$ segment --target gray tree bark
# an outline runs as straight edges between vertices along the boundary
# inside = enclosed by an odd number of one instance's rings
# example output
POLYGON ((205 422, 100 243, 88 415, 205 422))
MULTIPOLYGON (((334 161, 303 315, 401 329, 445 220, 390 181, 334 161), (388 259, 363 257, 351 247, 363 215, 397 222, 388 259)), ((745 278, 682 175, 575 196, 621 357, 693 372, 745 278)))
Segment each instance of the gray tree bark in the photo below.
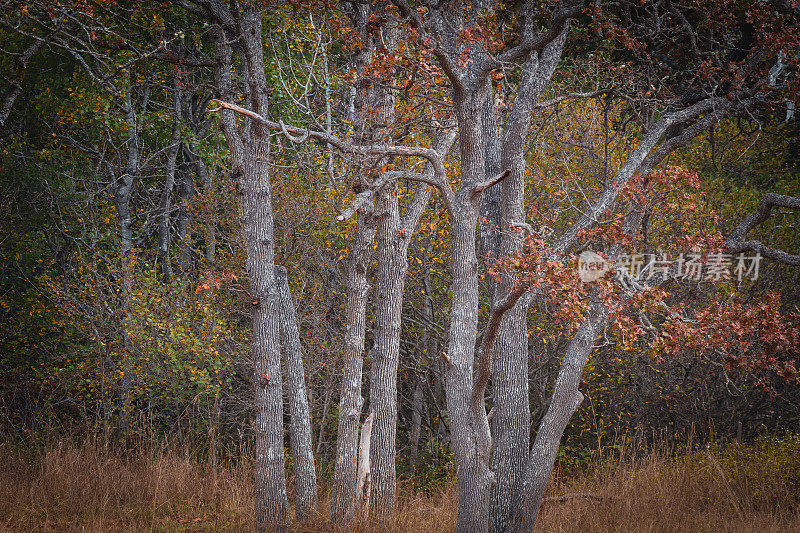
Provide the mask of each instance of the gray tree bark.
POLYGON ((370 459, 371 437, 372 429, 374 421, 374 413, 370 413, 367 417, 362 425, 359 443, 358 456, 357 483, 355 492, 356 508, 359 511, 368 510, 371 491, 371 468, 370 459))
MULTIPOLYGON (((397 186, 394 182, 379 190, 376 195, 375 209, 378 220, 376 231, 377 267, 375 283, 375 320, 373 334, 375 342, 370 363, 370 411, 374 419, 371 425, 371 437, 369 447, 370 475, 369 511, 375 516, 388 516, 393 512, 396 495, 397 372, 399 355, 403 291, 407 263, 405 251, 412 235, 401 229, 400 211, 397 186)), ((395 101, 391 84, 394 80, 391 71, 383 77, 370 77, 370 109, 374 118, 369 125, 365 140, 391 144, 395 101)), ((391 51, 396 48, 399 36, 397 24, 385 23, 379 30, 382 39, 380 43, 371 38, 366 41, 370 49, 367 53, 376 61, 376 51, 379 44, 391 51)), ((372 9, 377 12, 387 6, 379 4, 372 9)))
MULTIPOLYGON (((378 270, 376 274, 375 346, 371 369, 370 394, 371 409, 375 415, 371 447, 372 493, 371 499, 373 514, 380 516, 390 515, 393 511, 396 495, 396 464, 397 386, 403 296, 408 263, 408 249, 420 219, 430 200, 431 188, 423 181, 415 188, 413 198, 401 217, 396 186, 392 186, 387 192, 379 193, 381 198, 378 204, 381 220, 377 230, 378 270)), ((443 161, 455 138, 455 130, 441 134, 434 142, 434 149, 443 161)), ((423 174, 424 179, 433 180, 436 171, 433 165, 428 162, 423 174)))
MULTIPOLYGON (((477 379, 473 377, 479 301, 477 274, 476 232, 481 197, 485 190, 509 175, 512 169, 504 169, 498 177, 486 180, 487 162, 484 129, 482 117, 489 91, 489 75, 492 69, 501 67, 506 62, 523 60, 532 53, 538 53, 560 36, 567 22, 579 9, 574 6, 558 6, 554 9, 550 27, 537 33, 535 19, 524 5, 521 23, 522 34, 519 43, 496 55, 489 55, 482 46, 461 40, 454 28, 471 26, 477 23, 475 16, 487 3, 481 2, 469 9, 450 4, 444 7, 425 20, 405 0, 394 1, 400 12, 431 47, 440 65, 452 84, 452 97, 460 134, 461 182, 459 190, 454 195, 447 185, 440 186, 448 204, 451 220, 452 308, 449 337, 446 394, 451 433, 451 441, 458 472, 458 489, 459 499, 456 531, 486 531, 489 524, 489 493, 495 477, 490 469, 491 438, 484 402, 484 395, 491 368, 491 351, 483 350, 477 379), (459 61, 463 57, 470 57, 468 62, 459 61)), ((515 382, 510 389, 520 386, 515 382)), ((513 307, 515 300, 505 311, 513 307)))
POLYGON ((363 401, 361 393, 364 345, 366 329, 366 312, 367 294, 369 286, 367 276, 375 234, 375 220, 371 214, 359 210, 357 217, 357 224, 348 265, 345 343, 338 425, 336 458, 330 515, 332 523, 350 523, 354 513, 356 484, 356 466, 359 422, 363 401))
MULTIPOLYGON (((536 439, 527 459, 521 482, 512 502, 510 531, 531 531, 550 475, 563 431, 582 398, 577 389, 582 371, 587 361, 598 332, 603 330, 608 322, 608 308, 593 297, 587 319, 580 327, 568 346, 554 389, 550 404, 539 427, 536 439)), ((576 244, 580 232, 596 223, 601 214, 612 206, 621 188, 637 173, 647 174, 669 154, 686 143, 734 107, 721 99, 710 98, 682 110, 666 113, 653 123, 604 191, 553 245, 549 259, 559 260, 576 244), (660 142, 662 138, 671 126, 694 121, 691 125, 684 128, 679 133, 660 142)), ((489 329, 497 328, 502 315, 514 306, 518 299, 526 294, 526 287, 519 284, 508 293, 492 312, 489 329)), ((637 227, 635 217, 642 215, 635 210, 626 217, 626 231, 631 231, 631 227, 637 227)), ((491 355, 491 349, 494 342, 491 334, 487 333, 484 343, 482 356, 491 355)))
POLYGON ((515 494, 518 499, 514 503, 510 527, 510 531, 532 531, 536 516, 551 473, 562 436, 567 424, 584 397, 578 390, 583 369, 590 355, 598 333, 603 331, 608 324, 609 310, 600 300, 594 300, 586 320, 582 324, 569 344, 556 381, 549 407, 540 425, 522 475, 521 489, 515 494))
MULTIPOLYGON (((336 457, 330 514, 331 523, 348 524, 352 521, 356 503, 357 461, 358 433, 363 400, 361 393, 363 372, 363 359, 366 330, 366 308, 369 285, 367 277, 370 259, 372 255, 376 220, 371 212, 371 205, 358 210, 355 234, 351 247, 347 275, 346 328, 344 342, 344 359, 339 407, 336 457)), ((350 19, 364 44, 354 55, 353 62, 356 72, 356 78, 352 87, 351 118, 353 125, 353 142, 364 142, 365 117, 370 95, 364 71, 373 57, 366 28, 370 14, 370 5, 353 3, 350 19)))
MULTIPOLYGON (((351 523, 356 503, 356 483, 357 479, 356 454, 358 427, 363 401, 361 395, 364 343, 366 331, 367 273, 377 226, 385 230, 379 216, 364 211, 367 207, 359 210, 348 272, 345 353, 339 413, 339 426, 337 436, 337 450, 333 493, 331 503, 331 521, 351 523)), ((368 27, 373 10, 371 5, 353 3, 350 21, 360 37, 362 45, 352 59, 357 73, 354 88, 355 92, 352 104, 353 143, 368 145, 381 142, 392 122, 394 102, 390 88, 368 74, 378 44, 368 27)), ((381 435, 376 439, 382 444, 394 435, 379 421, 370 426, 381 426, 375 433, 381 435)), ((381 488, 393 484, 390 471, 383 467, 380 471, 381 488)), ((381 454, 381 466, 386 465, 388 454, 381 454)), ((377 349, 386 354, 387 347, 382 345, 377 349)), ((389 34, 389 43, 396 42, 396 38, 389 34)), ((383 413, 377 414, 372 410, 377 418, 384 418, 383 413)), ((379 267, 378 282, 383 279, 379 267)), ((361 164, 370 164, 365 159, 361 164)), ((377 363, 373 359, 372 368, 377 363)))
POLYGON ((176 164, 181 144, 180 140, 182 99, 182 92, 179 87, 180 81, 176 75, 173 91, 174 91, 173 101, 174 105, 173 124, 170 144, 167 149, 167 159, 164 176, 164 185, 161 192, 158 209, 158 258, 160 262, 162 274, 165 281, 171 282, 173 278, 173 271, 170 258, 171 230, 171 196, 175 184, 176 164))
MULTIPOLYGON (((130 395, 132 388, 133 363, 134 351, 128 331, 129 327, 128 311, 132 286, 132 217, 130 202, 139 169, 140 158, 137 113, 134 95, 135 83, 135 75, 130 71, 128 87, 125 92, 123 106, 129 133, 126 141, 127 155, 123 174, 113 179, 114 201, 119 219, 119 235, 122 266, 121 287, 122 301, 121 306, 122 316, 123 358, 121 364, 120 403, 119 426, 123 433, 127 433, 129 423, 130 395)), ((148 101, 146 92, 139 107, 143 109, 148 101)))
POLYGON ((275 270, 279 290, 281 334, 291 423, 290 442, 294 463, 296 497, 295 506, 296 519, 299 523, 313 517, 317 510, 318 500, 315 464, 312 448, 311 418, 306 390, 302 349, 295 310, 288 282, 286 268, 277 266, 275 270))
POLYGON ((483 181, 485 172, 485 155, 483 151, 483 131, 481 121, 481 111, 487 91, 487 85, 484 79, 483 86, 473 87, 468 94, 454 94, 454 102, 460 131, 461 189, 455 194, 451 214, 451 261, 453 274, 452 289, 452 309, 448 352, 449 362, 446 374, 446 399, 451 431, 451 441, 458 471, 458 489, 459 497, 456 528, 458 532, 486 531, 488 526, 489 491, 494 479, 489 467, 490 451, 489 429, 482 394, 479 399, 473 398, 473 364, 477 335, 479 295, 477 273, 476 231, 478 220, 480 195, 473 194, 473 188, 483 181))
MULTIPOLYGON (((523 297, 503 316, 492 358, 492 386, 494 415, 492 421, 493 450, 492 466, 497 482, 492 488, 491 519, 490 530, 499 533, 507 530, 513 500, 520 489, 520 482, 529 447, 530 421, 530 407, 528 403, 528 346, 527 321, 528 297, 523 297)), ((522 77, 502 137, 501 168, 510 170, 510 175, 502 182, 501 217, 502 242, 499 257, 501 258, 522 252, 524 243, 521 234, 513 228, 525 223, 525 174, 527 167, 525 155, 528 144, 528 131, 536 102, 549 82, 561 56, 569 27, 566 23, 559 36, 538 52, 533 52, 522 67, 522 77)), ((514 286, 514 277, 506 275, 498 288, 499 298, 505 297, 514 286)))
POLYGON ((377 263, 375 301, 374 347, 370 367, 370 408, 375 417, 372 428, 372 437, 370 445, 371 479, 371 512, 377 516, 391 515, 394 507, 396 484, 397 373, 399 357, 402 305, 405 275, 408 267, 405 251, 411 235, 400 231, 399 210, 396 187, 393 183, 389 190, 381 192, 376 207, 381 214, 377 230, 377 263))
MULTIPOLYGON (((269 129, 260 122, 246 119, 243 129, 238 128, 233 112, 224 109, 221 113, 223 131, 229 144, 234 174, 240 182, 242 194, 242 222, 247 251, 246 267, 248 272, 253 310, 253 335, 252 342, 254 401, 256 414, 255 423, 255 526, 259 531, 283 526, 286 522, 287 504, 284 459, 282 389, 280 358, 280 303, 274 268, 274 226, 269 177, 270 145, 269 129)), ((218 64, 216 68, 217 87, 222 97, 228 99, 233 96, 231 79, 232 57, 230 42, 236 37, 240 48, 249 108, 263 116, 268 116, 268 99, 263 57, 260 10, 251 6, 231 14, 225 5, 214 3, 210 8, 219 10, 220 22, 233 30, 233 35, 221 27, 216 28, 216 45, 218 64)))

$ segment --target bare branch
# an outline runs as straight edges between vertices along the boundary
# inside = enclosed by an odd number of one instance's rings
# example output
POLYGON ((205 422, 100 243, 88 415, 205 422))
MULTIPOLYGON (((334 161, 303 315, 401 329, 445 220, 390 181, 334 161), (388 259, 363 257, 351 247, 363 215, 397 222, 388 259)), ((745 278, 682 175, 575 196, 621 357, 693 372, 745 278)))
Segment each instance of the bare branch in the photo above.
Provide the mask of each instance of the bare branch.
MULTIPOLYGON (((365 145, 358 145, 347 142, 331 134, 314 130, 288 126, 280 122, 275 122, 267 119, 255 112, 231 103, 216 99, 210 100, 223 108, 245 115, 275 131, 279 131, 287 135, 290 140, 297 141, 296 136, 303 140, 310 138, 333 145, 343 153, 349 153, 382 157, 393 155, 405 157, 421 157, 427 160, 444 174, 441 158, 435 150, 430 148, 379 144, 365 145)), ((219 110, 214 108, 211 112, 219 110)))
POLYGON ((739 253, 747 251, 759 253, 764 257, 772 259, 788 265, 800 265, 800 254, 792 254, 766 246, 762 242, 755 240, 744 240, 747 233, 770 218, 773 207, 781 207, 793 209, 800 209, 800 198, 772 193, 766 193, 756 211, 742 220, 726 241, 726 245, 731 253, 739 253))
MULTIPOLYGON (((448 209, 452 202, 452 192, 445 176, 437 173, 433 165, 428 163, 423 173, 402 170, 383 172, 377 180, 370 184, 366 184, 367 190, 359 193, 351 204, 336 220, 342 221, 350 217, 361 208, 369 204, 373 194, 390 183, 402 179, 407 179, 424 185, 426 190, 428 185, 439 189, 444 197, 448 209)), ((417 189, 414 198, 410 207, 410 211, 400 224, 410 231, 416 224, 429 199, 429 193, 417 189)), ((435 149, 442 159, 445 157, 457 134, 457 130, 453 129, 439 136, 435 143, 435 149)))
POLYGON ((4 126, 10 114, 13 105, 16 99, 22 91, 22 83, 27 72, 28 63, 31 59, 44 45, 49 43, 60 29, 62 25, 62 20, 59 20, 54 30, 46 36, 42 38, 34 36, 34 42, 20 54, 17 59, 18 69, 18 76, 12 81, 10 89, 4 98, 2 108, 0 108, 0 127, 4 126))
POLYGON ((584 99, 604 95, 613 92, 614 88, 605 88, 587 92, 580 92, 570 93, 546 100, 535 104, 534 108, 546 108, 566 100, 573 99, 584 99))
MULTIPOLYGON (((497 56, 489 57, 478 70, 482 75, 505 64, 514 62, 528 56, 531 52, 543 50, 549 44, 559 38, 563 30, 567 27, 570 19, 580 14, 583 7, 583 1, 571 6, 558 8, 553 12, 550 27, 534 36, 529 28, 524 31, 523 39, 521 43, 505 51, 497 56)), ((526 17, 528 26, 535 23, 533 17, 526 17)))
MULTIPOLYGON (((449 209, 452 203, 452 192, 445 175, 438 175, 436 170, 429 162, 425 168, 422 176, 431 179, 430 183, 420 180, 419 184, 415 190, 413 199, 406 210, 401 221, 401 226, 411 233, 417 225, 429 201, 430 192, 425 183, 435 186, 440 190, 449 209)), ((453 144, 457 135, 457 128, 453 128, 438 135, 432 146, 444 159, 453 144)))
POLYGON ((672 151, 692 138, 697 132, 696 124, 690 127, 682 134, 659 145, 659 141, 671 126, 689 122, 704 114, 712 115, 702 120, 716 121, 734 106, 730 101, 721 97, 712 97, 680 110, 665 113, 649 130, 616 174, 609 185, 592 205, 562 236, 553 247, 553 253, 557 257, 562 255, 575 244, 580 233, 592 226, 607 209, 611 208, 622 188, 637 172, 651 170, 672 151))
POLYGON ((450 56, 438 46, 434 44, 436 41, 427 31, 419 14, 406 0, 392 0, 392 2, 398 9, 401 15, 409 20, 410 26, 419 33, 423 40, 424 44, 430 47, 434 55, 439 62, 444 72, 448 77, 453 85, 453 89, 457 92, 463 92, 464 88, 464 80, 458 69, 450 56))

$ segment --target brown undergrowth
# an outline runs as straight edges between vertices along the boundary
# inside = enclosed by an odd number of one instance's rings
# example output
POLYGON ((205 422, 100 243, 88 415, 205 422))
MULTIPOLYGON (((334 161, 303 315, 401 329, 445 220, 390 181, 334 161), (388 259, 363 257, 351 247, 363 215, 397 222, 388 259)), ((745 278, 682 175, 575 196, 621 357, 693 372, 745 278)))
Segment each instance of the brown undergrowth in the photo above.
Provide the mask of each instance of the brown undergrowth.
MULTIPOLYGON (((583 475, 555 474, 537 523, 537 531, 800 531, 800 437, 762 439, 747 445, 731 445, 678 456, 657 450, 646 455, 625 450, 589 465, 583 475)), ((81 445, 59 444, 38 452, 7 446, 0 447, 0 530, 12 531, 250 531, 252 506, 250 467, 201 464, 175 449, 160 445, 122 456, 91 440, 81 445)), ((434 495, 424 496, 402 486, 398 511, 391 521, 378 524, 361 521, 347 531, 447 532, 453 529, 456 498, 452 482, 434 495)), ((334 531, 322 516, 308 524, 290 524, 289 531, 334 531)), ((327 498, 324 494, 321 508, 327 508, 327 498)))

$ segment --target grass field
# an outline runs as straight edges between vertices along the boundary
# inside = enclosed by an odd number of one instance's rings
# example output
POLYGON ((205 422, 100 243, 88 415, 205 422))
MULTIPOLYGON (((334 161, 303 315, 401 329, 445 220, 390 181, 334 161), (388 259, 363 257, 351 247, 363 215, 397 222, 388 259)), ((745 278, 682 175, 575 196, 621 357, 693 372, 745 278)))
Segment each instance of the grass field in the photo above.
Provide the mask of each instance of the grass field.
MULTIPOLYGON (((643 455, 632 450, 621 450, 583 466, 580 473, 556 470, 537 523, 537 530, 550 532, 585 531, 800 531, 800 437, 762 439, 747 445, 731 445, 678 456, 660 450, 643 455)), ((92 441, 80 445, 59 444, 37 452, 8 446, 0 447, 0 529, 6 531, 252 531, 252 483, 248 464, 231 467, 202 465, 174 449, 156 446, 124 457, 92 441)), ((453 529, 456 498, 452 482, 429 496, 420 495, 401 485, 399 508, 392 520, 381 525, 358 523, 347 531, 445 532, 453 529)), ((324 515, 307 524, 288 524, 289 531, 334 531, 324 515)), ((327 496, 322 488, 322 510, 327 509, 327 496)))

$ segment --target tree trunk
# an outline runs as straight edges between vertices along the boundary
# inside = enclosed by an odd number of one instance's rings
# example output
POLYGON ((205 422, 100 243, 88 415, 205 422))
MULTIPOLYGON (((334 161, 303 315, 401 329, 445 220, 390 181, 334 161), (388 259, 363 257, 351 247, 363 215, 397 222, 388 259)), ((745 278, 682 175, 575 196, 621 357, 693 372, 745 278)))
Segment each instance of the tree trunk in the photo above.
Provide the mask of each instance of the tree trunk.
MULTIPOLYGON (((528 348, 527 315, 529 298, 525 295, 503 316, 492 360, 492 388, 494 413, 492 423, 493 446, 492 467, 497 481, 492 490, 491 531, 497 533, 506 531, 512 511, 512 503, 520 489, 521 476, 529 451, 530 417, 528 378, 528 348)), ((503 133, 501 167, 512 172, 502 183, 502 239, 500 257, 507 257, 522 252, 524 241, 516 227, 526 221, 525 204, 525 173, 527 166, 525 158, 529 128, 535 104, 548 84, 560 59, 569 28, 567 23, 558 37, 548 44, 541 53, 534 52, 523 65, 521 81, 503 133)), ((506 296, 513 288, 515 281, 511 276, 504 276, 498 289, 498 299, 506 296)))
POLYGON ((583 398, 578 389, 583 369, 590 355, 597 336, 608 324, 609 314, 608 308, 596 299, 592 304, 586 321, 582 323, 568 347, 556 381, 548 409, 540 425, 526 464, 518 500, 514 502, 511 530, 527 532, 532 530, 554 463, 564 430, 583 398))
POLYGON ((194 155, 194 163, 197 174, 203 187, 207 208, 205 228, 205 258, 208 263, 214 263, 216 254, 216 206, 213 179, 201 157, 198 155, 194 155))
POLYGON ((409 455, 409 464, 413 474, 416 470, 416 465, 418 456, 422 422, 422 415, 424 408, 424 392, 422 382, 427 379, 427 371, 425 373, 417 377, 416 382, 412 396, 412 416, 411 441, 411 449, 409 455))
POLYGON ((10 82, 10 85, 3 98, 2 106, 0 104, 0 128, 4 127, 8 118, 10 115, 14 104, 17 98, 22 92, 24 79, 27 73, 28 64, 35 54, 44 46, 49 43, 62 24, 61 19, 57 23, 57 29, 43 38, 37 38, 16 58, 17 74, 10 82))
POLYGON ((348 267, 345 348, 338 422, 336 461, 330 515, 332 523, 350 523, 354 512, 356 481, 356 459, 359 421, 363 400, 361 393, 363 357, 366 326, 365 314, 368 288, 367 272, 372 252, 375 230, 375 224, 372 215, 359 211, 357 215, 357 225, 348 267))
MULTIPOLYGON (((403 295, 407 263, 407 249, 413 230, 402 232, 396 183, 395 183, 382 189, 376 196, 376 212, 380 218, 376 228, 377 252, 376 292, 375 296, 374 353, 370 366, 370 410, 374 418, 370 447, 371 506, 369 511, 376 516, 388 516, 393 512, 396 494, 397 368, 398 370, 403 295)), ((395 115, 394 110, 395 100, 392 87, 394 70, 390 69, 382 77, 370 77, 371 87, 370 109, 374 118, 367 129, 369 142, 391 143, 395 115)), ((385 47, 389 52, 396 49, 399 36, 397 24, 386 23, 380 28, 381 42, 367 41, 372 48, 385 47)), ((375 11, 389 7, 377 5, 375 11)), ((375 56, 374 51, 370 50, 368 55, 375 56)))
POLYGON ((165 171, 164 187, 161 192, 158 209, 158 258, 160 262, 163 277, 166 282, 171 282, 173 278, 173 272, 170 259, 171 203, 171 197, 175 182, 176 164, 180 146, 181 112, 182 102, 180 86, 180 81, 176 75, 174 86, 174 103, 173 128, 169 146, 167 150, 167 161, 165 171))
POLYGON ((489 492, 493 477, 489 467, 489 429, 482 397, 478 405, 473 402, 473 367, 477 334, 479 297, 477 271, 476 231, 478 220, 480 196, 473 194, 473 187, 483 180, 485 174, 481 112, 486 92, 473 89, 472 93, 457 95, 454 99, 460 135, 461 171, 461 188, 454 198, 451 216, 451 261, 453 274, 452 291, 452 312, 449 335, 448 366, 446 377, 446 394, 448 414, 450 419, 451 441, 457 468, 459 497, 456 532, 487 531, 489 492))
MULTIPOLYGON (((284 460, 282 389, 279 342, 280 338, 279 298, 274 269, 274 233, 269 172, 270 139, 268 130, 264 125, 248 119, 242 132, 237 127, 233 112, 225 109, 222 113, 222 127, 230 148, 234 174, 240 178, 242 194, 242 221, 247 253, 246 267, 248 271, 253 312, 253 336, 252 340, 253 382, 255 397, 255 524, 257 531, 280 527, 286 522, 287 506, 284 460)), ((263 116, 268 116, 268 103, 261 37, 261 12, 256 9, 247 9, 236 16, 237 31, 243 56, 242 60, 249 108, 263 116)), ((217 86, 223 99, 232 97, 230 37, 219 27, 216 42, 218 63, 217 70, 217 86)))
MULTIPOLYGON (((397 385, 403 296, 408 263, 408 248, 421 216, 430 201, 431 189, 423 183, 414 189, 414 194, 401 219, 396 186, 388 187, 380 194, 377 209, 381 217, 377 230, 378 270, 376 276, 375 319, 374 334, 375 340, 374 357, 371 363, 370 398, 371 410, 375 415, 371 447, 372 493, 372 513, 378 516, 387 516, 393 512, 396 495, 396 463, 397 385)), ((455 139, 455 133, 451 131, 438 136, 434 142, 434 148, 443 158, 455 139)), ((425 166, 425 174, 432 179, 436 170, 430 163, 425 166)))
POLYGON ((133 349, 129 333, 129 309, 132 285, 133 252, 132 247, 132 216, 130 208, 130 201, 139 167, 140 158, 138 129, 133 95, 134 85, 134 76, 132 71, 129 75, 129 82, 125 95, 124 106, 128 130, 127 147, 127 156, 124 173, 114 181, 114 200, 119 220, 119 235, 122 266, 121 297, 123 350, 121 366, 119 427, 123 434, 127 433, 129 422, 130 398, 133 382, 133 349))
MULTIPOLYGON (((346 323, 344 365, 339 410, 339 423, 337 435, 337 447, 330 517, 332 522, 349 524, 353 516, 356 500, 358 428, 363 401, 361 394, 363 357, 366 328, 366 309, 368 285, 367 272, 373 249, 377 217, 361 208, 357 214, 357 223, 348 270, 346 323)), ((370 143, 377 140, 376 136, 384 133, 383 129, 392 113, 386 106, 392 103, 389 90, 376 87, 368 72, 370 65, 373 61, 376 44, 368 28, 373 7, 367 4, 353 4, 351 19, 353 28, 358 32, 362 45, 355 54, 352 61, 356 74, 352 89, 354 94, 352 104, 353 142, 357 144, 370 143), (368 117, 377 112, 376 126, 368 117)))
POLYGON ((357 510, 369 510, 371 487, 371 466, 370 461, 371 439, 372 429, 375 417, 372 411, 362 425, 358 454, 358 460, 357 481, 355 493, 356 507, 357 510))
POLYGON ((192 173, 188 171, 188 164, 184 163, 179 166, 178 194, 179 202, 176 221, 176 231, 180 245, 180 255, 179 268, 182 273, 188 273, 191 261, 191 231, 190 233, 191 220, 190 207, 193 200, 194 192, 194 181, 192 177, 192 173))
POLYGON ((295 311, 288 283, 286 269, 282 267, 275 268, 280 300, 280 316, 282 341, 291 420, 290 442, 294 461, 295 484, 297 495, 295 506, 297 522, 302 522, 313 517, 316 512, 318 500, 315 465, 312 449, 311 420, 306 392, 302 350, 295 311))
POLYGON ((371 511, 377 516, 391 515, 396 495, 396 463, 397 386, 403 293, 407 264, 405 241, 411 238, 409 233, 399 231, 399 212, 396 186, 387 191, 383 192, 378 206, 382 214, 377 231, 378 266, 376 276, 374 337, 375 345, 370 367, 370 408, 375 417, 372 430, 370 454, 372 484, 371 511))
POLYGON ((319 429, 315 451, 316 455, 319 456, 322 454, 322 446, 324 442, 325 432, 324 430, 330 405, 331 398, 335 387, 333 378, 332 378, 325 388, 322 413, 321 413, 319 429))

